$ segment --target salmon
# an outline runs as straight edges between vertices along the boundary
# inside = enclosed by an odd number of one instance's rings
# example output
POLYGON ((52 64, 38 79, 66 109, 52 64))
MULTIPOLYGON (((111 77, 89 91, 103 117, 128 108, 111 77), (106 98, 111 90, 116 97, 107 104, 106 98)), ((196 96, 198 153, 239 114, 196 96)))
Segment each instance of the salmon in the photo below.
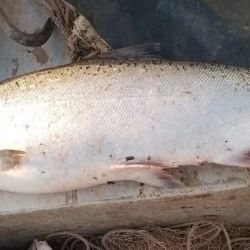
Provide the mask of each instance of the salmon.
POLYGON ((250 167, 250 69, 207 64, 174 62, 158 59, 123 59, 119 60, 100 58, 86 60, 82 62, 32 73, 4 81, 0 86, 0 190, 25 193, 47 193, 68 191, 97 185, 111 181, 128 180, 140 182, 155 186, 174 188, 184 185, 173 177, 169 170, 180 166, 199 165, 214 163, 225 166, 250 167))

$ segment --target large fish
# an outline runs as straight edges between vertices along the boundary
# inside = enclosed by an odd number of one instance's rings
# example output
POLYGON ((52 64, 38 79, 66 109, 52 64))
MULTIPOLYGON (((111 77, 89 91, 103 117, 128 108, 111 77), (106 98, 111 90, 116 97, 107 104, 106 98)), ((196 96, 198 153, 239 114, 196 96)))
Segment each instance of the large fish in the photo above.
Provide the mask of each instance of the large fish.
POLYGON ((158 186, 178 186, 182 184, 172 177, 169 171, 170 168, 187 165, 202 165, 207 162, 240 167, 250 167, 250 71, 246 69, 206 64, 174 63, 162 60, 128 60, 96 59, 79 63, 33 73, 5 81, 0 86, 0 190, 29 193, 43 193, 67 191, 99 184, 109 181, 132 180, 158 186))

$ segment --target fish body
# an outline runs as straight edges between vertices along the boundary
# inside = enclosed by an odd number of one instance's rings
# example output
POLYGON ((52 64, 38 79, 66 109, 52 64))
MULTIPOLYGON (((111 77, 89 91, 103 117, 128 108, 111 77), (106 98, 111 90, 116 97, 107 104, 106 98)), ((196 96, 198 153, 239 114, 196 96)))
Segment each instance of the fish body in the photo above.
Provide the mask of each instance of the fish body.
POLYGON ((5 81, 0 86, 0 190, 28 193, 46 193, 67 191, 92 186, 110 181, 131 180, 147 183, 157 186, 177 186, 181 184, 168 174, 168 169, 185 165, 201 165, 206 162, 240 167, 250 167, 250 71, 246 69, 206 64, 180 63, 173 63, 163 60, 125 60, 97 59, 33 73, 5 81))

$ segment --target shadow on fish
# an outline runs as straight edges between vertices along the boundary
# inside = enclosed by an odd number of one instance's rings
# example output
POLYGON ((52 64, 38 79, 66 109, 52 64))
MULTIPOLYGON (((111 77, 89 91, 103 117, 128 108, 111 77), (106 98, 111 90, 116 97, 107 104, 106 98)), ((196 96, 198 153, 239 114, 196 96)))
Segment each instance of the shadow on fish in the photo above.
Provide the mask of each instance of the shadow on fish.
POLYGON ((160 46, 147 44, 111 52, 106 57, 86 60, 79 63, 45 70, 6 80, 0 86, 0 190, 25 193, 47 193, 68 191, 114 181, 129 180, 145 183, 155 186, 174 188, 184 187, 183 183, 172 175, 170 169, 188 165, 202 165, 212 163, 238 167, 250 167, 250 71, 247 69, 207 64, 170 62, 157 58, 152 59, 150 55, 158 51, 160 46), (134 59, 129 59, 125 56, 136 55, 134 59), (112 53, 116 54, 113 60, 112 53))

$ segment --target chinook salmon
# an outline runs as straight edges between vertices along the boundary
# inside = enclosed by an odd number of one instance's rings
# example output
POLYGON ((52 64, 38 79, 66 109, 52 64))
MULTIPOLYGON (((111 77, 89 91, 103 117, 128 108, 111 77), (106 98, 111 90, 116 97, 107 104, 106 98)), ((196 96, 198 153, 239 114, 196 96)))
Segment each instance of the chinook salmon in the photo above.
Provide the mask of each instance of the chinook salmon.
POLYGON ((110 181, 129 180, 146 183, 156 186, 173 187, 183 185, 170 174, 169 169, 180 166, 212 163, 240 167, 250 167, 250 71, 246 69, 206 64, 174 63, 157 59, 127 60, 95 59, 29 74, 2 82, 0 88, 0 190, 28 193, 46 193, 67 191, 92 186, 110 181))

